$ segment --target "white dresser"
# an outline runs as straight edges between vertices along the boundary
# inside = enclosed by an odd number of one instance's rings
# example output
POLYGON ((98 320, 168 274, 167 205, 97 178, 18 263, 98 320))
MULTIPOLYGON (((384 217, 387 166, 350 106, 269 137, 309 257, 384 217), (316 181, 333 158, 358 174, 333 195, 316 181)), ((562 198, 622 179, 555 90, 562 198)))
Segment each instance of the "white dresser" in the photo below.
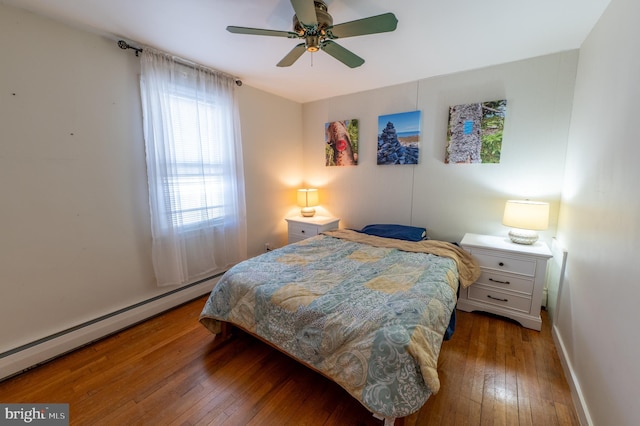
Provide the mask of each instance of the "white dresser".
POLYGON ((285 219, 288 223, 288 243, 291 244, 319 234, 324 231, 338 228, 340 219, 338 218, 317 215, 312 217, 307 217, 299 216, 285 219))
POLYGON ((478 280, 466 289, 461 289, 457 307, 464 311, 483 311, 507 317, 517 321, 522 325, 540 331, 542 322, 540 317, 541 303, 546 275, 547 261, 552 255, 546 244, 539 241, 532 245, 522 245, 511 242, 510 238, 466 233, 460 245, 475 257, 480 264, 482 272, 478 280))

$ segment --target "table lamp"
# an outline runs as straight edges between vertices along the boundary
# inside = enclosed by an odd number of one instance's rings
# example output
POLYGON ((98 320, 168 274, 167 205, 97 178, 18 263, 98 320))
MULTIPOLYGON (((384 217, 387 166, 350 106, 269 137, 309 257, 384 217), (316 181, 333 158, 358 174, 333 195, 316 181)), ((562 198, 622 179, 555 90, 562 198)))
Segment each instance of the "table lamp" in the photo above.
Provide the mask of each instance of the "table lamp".
POLYGON ((548 229, 549 209, 549 204, 544 202, 508 200, 505 206, 504 214, 502 224, 513 228, 509 231, 509 236, 512 242, 520 244, 525 244, 529 245, 534 243, 539 239, 536 231, 548 229))

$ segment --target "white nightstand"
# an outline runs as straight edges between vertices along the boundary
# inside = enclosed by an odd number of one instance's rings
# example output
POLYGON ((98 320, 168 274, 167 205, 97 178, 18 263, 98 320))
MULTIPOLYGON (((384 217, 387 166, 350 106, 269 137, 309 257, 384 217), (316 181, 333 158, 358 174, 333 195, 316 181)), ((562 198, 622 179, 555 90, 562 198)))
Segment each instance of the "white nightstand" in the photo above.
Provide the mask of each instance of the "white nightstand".
POLYGON ((461 289, 457 307, 464 311, 483 311, 507 317, 516 320, 525 327, 540 331, 542 322, 540 315, 542 294, 545 283, 547 261, 552 255, 547 245, 539 241, 532 245, 522 245, 511 242, 510 238, 466 233, 460 245, 472 254, 479 262, 482 270, 480 278, 466 289, 461 289))
POLYGON ((307 217, 299 216, 285 219, 288 223, 288 243, 291 244, 319 234, 324 231, 338 228, 340 219, 338 218, 317 215, 312 217, 307 217))

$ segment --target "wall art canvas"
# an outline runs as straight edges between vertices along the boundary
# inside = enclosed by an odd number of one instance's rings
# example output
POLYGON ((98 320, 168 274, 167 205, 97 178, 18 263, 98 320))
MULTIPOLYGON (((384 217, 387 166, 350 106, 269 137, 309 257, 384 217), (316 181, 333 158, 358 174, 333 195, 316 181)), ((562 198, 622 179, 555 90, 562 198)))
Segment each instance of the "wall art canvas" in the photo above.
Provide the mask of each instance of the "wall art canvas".
POLYGON ((359 124, 357 119, 348 119, 350 120, 337 121, 325 123, 325 152, 326 166, 342 166, 357 165, 358 157, 359 124))
POLYGON ((394 164, 417 164, 419 159, 420 124, 421 120, 421 111, 412 111, 379 116, 378 121, 378 137, 377 160, 377 165, 394 164))
POLYGON ((498 100, 496 101, 457 105, 449 108, 448 138, 445 163, 500 163, 505 116, 507 100, 498 100))

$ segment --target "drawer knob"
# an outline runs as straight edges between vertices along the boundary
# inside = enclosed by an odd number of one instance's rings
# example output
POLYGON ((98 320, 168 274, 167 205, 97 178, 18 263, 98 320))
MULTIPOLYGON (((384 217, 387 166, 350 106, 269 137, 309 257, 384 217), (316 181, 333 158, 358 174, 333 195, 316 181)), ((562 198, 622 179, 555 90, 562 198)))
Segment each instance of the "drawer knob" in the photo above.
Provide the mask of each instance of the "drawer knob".
POLYGON ((504 302, 508 302, 508 299, 504 299, 491 296, 492 295, 487 295, 488 298, 499 301, 504 302))
POLYGON ((499 266, 502 266, 500 267, 504 266, 504 263, 503 262, 499 262, 499 266))
POLYGON ((489 278, 489 281, 501 284, 505 284, 508 285, 511 283, 508 281, 504 281, 493 279, 494 278, 489 278))
POLYGON ((305 230, 301 230, 301 233, 304 234, 305 232, 305 230))

